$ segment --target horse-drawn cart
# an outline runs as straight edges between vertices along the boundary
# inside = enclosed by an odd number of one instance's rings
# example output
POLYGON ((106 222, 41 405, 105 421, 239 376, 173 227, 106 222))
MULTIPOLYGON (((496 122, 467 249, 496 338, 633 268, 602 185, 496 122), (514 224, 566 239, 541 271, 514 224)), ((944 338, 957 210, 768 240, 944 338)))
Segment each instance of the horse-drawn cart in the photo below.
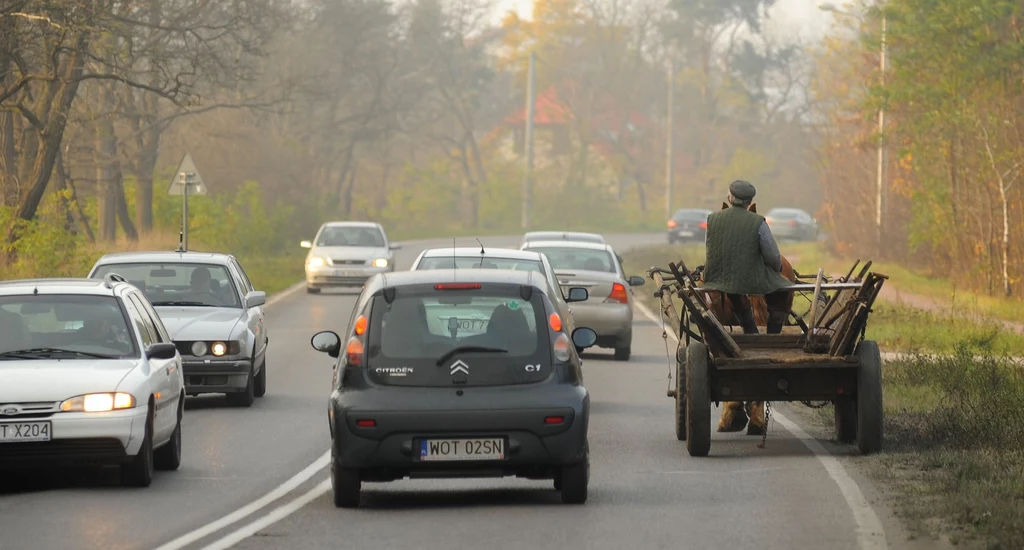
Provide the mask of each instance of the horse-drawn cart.
POLYGON ((781 334, 745 334, 729 330, 739 325, 730 313, 727 318, 711 307, 715 292, 700 287, 682 261, 665 269, 653 267, 647 272, 657 285, 655 296, 660 297, 663 319, 670 323, 679 340, 676 356, 676 382, 667 394, 676 400, 676 436, 685 441, 690 456, 707 456, 711 443, 711 405, 723 402, 755 404, 760 408, 773 401, 834 404, 837 440, 846 443, 855 442, 863 454, 881 450, 883 427, 881 357, 877 343, 863 339, 869 312, 887 276, 868 271, 869 261, 855 277, 856 263, 846 276, 829 282, 821 269, 813 283, 798 281, 786 290, 798 295, 812 295, 808 312, 802 315, 793 310, 781 334), (684 306, 680 317, 672 300, 678 296, 684 306))

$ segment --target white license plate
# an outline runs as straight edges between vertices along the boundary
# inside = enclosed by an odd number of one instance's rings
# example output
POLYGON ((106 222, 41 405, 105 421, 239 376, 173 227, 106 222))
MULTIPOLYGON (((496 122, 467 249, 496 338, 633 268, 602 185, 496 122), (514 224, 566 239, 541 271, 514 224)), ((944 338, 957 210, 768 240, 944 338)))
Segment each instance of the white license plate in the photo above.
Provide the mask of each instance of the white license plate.
POLYGON ((50 441, 51 437, 51 423, 48 421, 40 421, 36 422, 28 422, 0 423, 0 443, 15 442, 41 442, 50 441))
POLYGON ((680 231, 678 235, 686 237, 690 237, 694 236, 694 232, 690 231, 680 231))
POLYGON ((421 461, 454 461, 477 460, 501 460, 505 458, 504 447, 504 438, 477 438, 475 439, 424 439, 419 441, 420 446, 419 455, 421 461))

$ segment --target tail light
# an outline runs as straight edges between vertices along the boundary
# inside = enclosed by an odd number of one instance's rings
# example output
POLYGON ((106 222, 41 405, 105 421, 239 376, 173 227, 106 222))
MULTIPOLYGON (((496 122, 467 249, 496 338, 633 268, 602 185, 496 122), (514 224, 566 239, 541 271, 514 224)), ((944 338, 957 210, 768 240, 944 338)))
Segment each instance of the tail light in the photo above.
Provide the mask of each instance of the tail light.
POLYGON ((668 220, 667 225, 668 228, 673 228, 677 226, 677 222, 674 220, 670 220, 672 219, 668 220))
POLYGON ((368 323, 368 318, 364 315, 360 315, 357 319, 354 326, 355 335, 359 336, 363 335, 366 331, 368 323))
POLYGON ((790 226, 796 226, 797 224, 797 222, 795 221, 789 221, 788 224, 790 226))
POLYGON ((613 283, 612 291, 605 303, 616 302, 625 304, 628 303, 628 297, 625 286, 619 283, 613 283))
POLYGON ((564 333, 559 333, 554 342, 553 347, 553 354, 556 361, 561 362, 568 362, 570 359, 570 346, 571 344, 568 336, 564 333))
POLYGON ((697 225, 702 229, 707 229, 707 223, 706 221, 702 221, 697 225))
POLYGON ((555 332, 561 332, 563 327, 562 321, 560 317, 557 313, 552 313, 549 317, 549 325, 551 329, 555 332))
POLYGON ((480 283, 442 283, 434 285, 436 290, 465 290, 480 289, 482 288, 480 283))
POLYGON ((359 338, 354 336, 350 338, 346 347, 346 361, 348 365, 358 367, 363 366, 364 360, 364 347, 359 338))

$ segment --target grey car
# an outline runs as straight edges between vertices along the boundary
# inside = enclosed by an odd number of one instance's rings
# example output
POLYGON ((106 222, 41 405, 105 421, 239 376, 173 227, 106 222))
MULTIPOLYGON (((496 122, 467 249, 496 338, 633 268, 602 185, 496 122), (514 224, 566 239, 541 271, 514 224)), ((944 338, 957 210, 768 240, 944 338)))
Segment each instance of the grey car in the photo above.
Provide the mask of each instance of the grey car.
POLYGON ((550 263, 544 255, 533 251, 497 248, 456 247, 458 248, 440 248, 426 249, 416 258, 410 270, 437 269, 461 269, 481 268, 492 269, 511 269, 517 271, 533 271, 543 273, 550 286, 550 296, 571 334, 575 327, 575 318, 571 308, 563 290, 550 263))
POLYGON ((587 242, 602 244, 605 243, 603 236, 597 233, 579 232, 553 231, 534 231, 525 233, 521 241, 521 245, 531 242, 538 241, 566 240, 570 241, 587 242))
POLYGON ((101 257, 89 273, 89 278, 103 278, 112 273, 122 276, 139 289, 152 304, 169 333, 182 358, 186 393, 191 396, 209 393, 224 393, 232 406, 251 407, 255 397, 263 397, 267 390, 267 349, 269 340, 264 310, 266 293, 255 289, 237 259, 227 254, 199 252, 135 252, 111 254, 101 257))
POLYGON ((816 241, 819 235, 819 227, 817 222, 810 214, 803 210, 792 208, 774 208, 766 213, 765 218, 774 237, 778 239, 801 241, 816 241))
POLYGON ((582 287, 588 290, 589 296, 587 300, 573 305, 574 318, 578 324, 593 329, 598 335, 597 346, 613 349, 616 360, 627 361, 631 353, 633 313, 633 286, 643 285, 645 281, 641 276, 626 276, 622 269, 620 259, 611 246, 604 244, 564 241, 539 241, 524 244, 522 249, 543 253, 547 256, 563 288, 582 287))
POLYGON ((301 247, 309 249, 305 263, 305 272, 307 292, 315 294, 328 287, 360 287, 374 274, 394 271, 393 251, 402 248, 394 243, 390 243, 382 226, 378 223, 354 221, 336 221, 323 224, 312 241, 301 241, 301 247))
POLYGON ((671 219, 667 221, 667 238, 669 245, 678 242, 694 242, 701 243, 705 241, 707 226, 707 218, 713 211, 706 209, 680 209, 675 212, 671 219))
POLYGON ((576 348, 592 346, 597 335, 585 327, 568 334, 547 294, 548 284, 540 273, 492 269, 461 269, 456 281, 444 270, 425 270, 376 275, 367 282, 341 335, 331 331, 318 332, 311 339, 312 347, 336 359, 328 410, 331 439, 331 476, 335 506, 358 507, 362 482, 387 482, 405 478, 490 477, 518 476, 533 479, 552 479, 564 502, 583 503, 587 498, 589 475, 589 398, 576 348), (485 320, 465 326, 462 320, 485 320))

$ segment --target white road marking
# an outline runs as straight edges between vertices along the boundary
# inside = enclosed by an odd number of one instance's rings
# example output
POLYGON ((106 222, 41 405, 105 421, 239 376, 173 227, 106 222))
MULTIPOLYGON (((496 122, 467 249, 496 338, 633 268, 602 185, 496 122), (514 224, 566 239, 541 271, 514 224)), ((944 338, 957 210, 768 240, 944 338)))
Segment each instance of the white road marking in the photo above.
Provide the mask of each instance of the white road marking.
POLYGON ((286 518, 320 496, 328 492, 331 488, 330 479, 326 479, 308 492, 284 505, 277 508, 265 516, 244 526, 224 537, 206 546, 201 550, 225 550, 271 525, 286 518))
POLYGON ((330 451, 327 451, 313 463, 259 499, 217 520, 169 542, 157 548, 156 550, 178 550, 227 526, 237 522, 269 505, 294 490, 328 465, 330 460, 330 451))
MULTIPOLYGON (((834 457, 816 440, 774 408, 771 415, 782 424, 784 428, 800 440, 816 457, 839 488, 844 499, 851 510, 857 525, 857 537, 860 548, 873 550, 888 547, 883 526, 854 480, 849 476, 840 462, 834 457)), ((657 324, 661 323, 660 317, 638 301, 634 301, 634 307, 649 319, 657 324)), ((672 330, 666 330, 667 336, 678 343, 678 338, 672 330)))

